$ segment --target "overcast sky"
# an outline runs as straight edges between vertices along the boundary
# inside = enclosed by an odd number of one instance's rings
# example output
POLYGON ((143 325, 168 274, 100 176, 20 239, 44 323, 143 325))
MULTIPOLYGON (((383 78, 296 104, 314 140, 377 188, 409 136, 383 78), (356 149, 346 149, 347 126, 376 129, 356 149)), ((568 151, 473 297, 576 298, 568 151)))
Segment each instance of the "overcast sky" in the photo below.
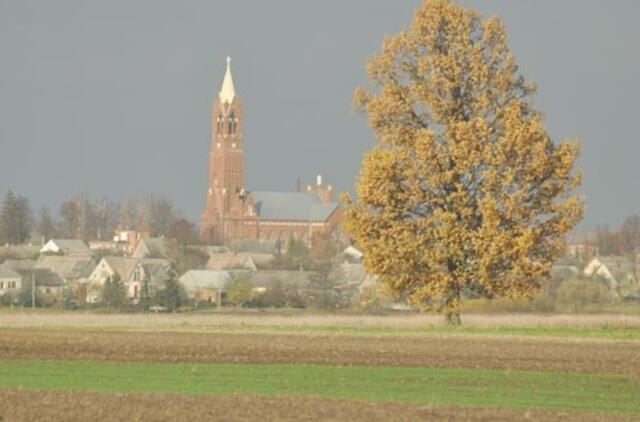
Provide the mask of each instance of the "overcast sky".
MULTIPOLYGON (((222 81, 226 54, 231 55, 236 89, 245 106, 245 139, 247 186, 248 190, 294 190, 297 176, 307 184, 320 172, 340 190, 351 189, 363 154, 375 142, 364 118, 352 115, 351 98, 355 87, 366 82, 365 61, 379 50, 385 34, 394 34, 410 23, 419 0, 303 0, 166 1, 152 0, 68 1, 0 0, 0 196, 10 189, 28 197, 36 210, 46 204, 56 211, 61 201, 85 190, 93 197, 122 198, 126 193, 166 195, 188 217, 197 220, 204 207, 211 125, 211 105, 222 81)), ((536 105, 546 113, 546 121, 554 139, 579 137, 583 142, 584 193, 589 204, 583 228, 603 224, 618 225, 627 214, 640 212, 639 178, 640 136, 637 128, 640 96, 639 1, 532 0, 510 1, 459 1, 489 15, 499 14, 506 23, 510 44, 526 77, 539 83, 536 105)))

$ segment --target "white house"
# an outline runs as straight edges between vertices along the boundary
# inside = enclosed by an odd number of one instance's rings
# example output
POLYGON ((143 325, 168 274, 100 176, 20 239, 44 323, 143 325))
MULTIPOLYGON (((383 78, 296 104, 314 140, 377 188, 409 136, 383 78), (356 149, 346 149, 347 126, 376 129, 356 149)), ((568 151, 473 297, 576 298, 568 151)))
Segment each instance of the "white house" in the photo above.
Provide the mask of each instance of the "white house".
POLYGON ((362 252, 353 246, 349 246, 343 250, 342 255, 346 258, 350 259, 354 261, 359 262, 363 259, 364 255, 362 252))
POLYGON ((613 289, 617 288, 618 281, 616 278, 616 274, 621 274, 627 272, 629 265, 624 258, 604 257, 598 257, 592 259, 583 271, 583 274, 588 277, 599 277, 607 281, 608 286, 613 289))
POLYGON ((40 249, 40 253, 45 254, 47 253, 62 254, 69 256, 92 256, 92 251, 82 240, 76 239, 51 239, 40 249))
POLYGON ((0 296, 7 294, 15 295, 19 292, 22 286, 22 278, 20 274, 16 272, 9 269, 4 268, 0 265, 0 296))

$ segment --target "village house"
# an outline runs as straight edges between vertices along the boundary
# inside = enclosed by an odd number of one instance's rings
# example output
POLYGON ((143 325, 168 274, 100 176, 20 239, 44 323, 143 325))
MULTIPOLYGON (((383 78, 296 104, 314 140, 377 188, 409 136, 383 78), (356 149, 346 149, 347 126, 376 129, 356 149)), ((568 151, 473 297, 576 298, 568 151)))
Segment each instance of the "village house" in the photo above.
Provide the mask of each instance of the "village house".
POLYGON ((144 239, 150 238, 150 234, 148 231, 130 230, 117 230, 112 241, 115 243, 117 249, 129 255, 131 255, 137 248, 139 243, 144 239))
POLYGON ((43 255, 35 264, 35 268, 49 270, 58 275, 63 281, 65 285, 73 289, 79 284, 84 283, 96 267, 96 260, 91 256, 78 255, 71 256, 43 255))
POLYGON ((206 270, 190 270, 185 273, 179 278, 179 282, 183 287, 188 297, 197 302, 207 302, 220 304, 222 299, 225 295, 232 280, 230 273, 226 271, 206 270))
POLYGON ((64 282, 61 277, 49 269, 41 268, 33 268, 31 269, 19 269, 15 271, 21 275, 22 282, 22 286, 33 283, 44 300, 44 302, 49 304, 58 300, 62 295, 64 287, 64 282))
POLYGON ((144 238, 140 240, 132 254, 133 258, 143 259, 148 258, 159 258, 171 260, 176 259, 179 254, 179 245, 175 239, 169 239, 162 237, 158 237, 156 238, 144 238))
POLYGON ((81 240, 77 239, 50 239, 40 250, 40 254, 59 254, 67 256, 76 256, 89 257, 93 255, 93 251, 81 240))
POLYGON ((217 254, 211 254, 206 265, 206 269, 219 271, 226 270, 245 270, 254 272, 257 271, 257 267, 251 256, 245 253, 221 253, 217 254))
POLYGON ((88 278, 87 289, 87 303, 95 303, 99 301, 101 296, 102 288, 107 280, 117 275, 124 285, 126 290, 126 297, 130 299, 135 303, 139 300, 142 289, 146 280, 151 290, 156 290, 170 275, 170 264, 167 260, 161 259, 151 259, 147 260, 143 259, 122 257, 103 257, 88 278))
POLYGON ((5 268, 0 264, 0 296, 3 296, 7 294, 14 296, 18 294, 22 286, 22 277, 18 272, 5 268))

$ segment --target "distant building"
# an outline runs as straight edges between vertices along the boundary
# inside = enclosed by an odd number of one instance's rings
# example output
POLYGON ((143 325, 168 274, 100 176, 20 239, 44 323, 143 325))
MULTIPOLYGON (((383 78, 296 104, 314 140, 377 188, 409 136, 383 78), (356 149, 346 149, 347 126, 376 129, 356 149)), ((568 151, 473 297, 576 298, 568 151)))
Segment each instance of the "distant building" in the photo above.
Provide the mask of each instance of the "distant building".
POLYGON ((178 279, 189 298, 201 302, 221 303, 220 301, 226 293, 232 281, 230 273, 226 271, 206 270, 189 270, 178 279))
POLYGON ((64 286, 64 282, 62 278, 51 270, 43 268, 35 268, 31 269, 24 269, 16 270, 21 276, 23 286, 28 283, 35 283, 38 292, 42 295, 45 301, 50 303, 57 300, 62 294, 64 286))
POLYGON ((245 253, 223 253, 219 254, 211 254, 207 263, 206 266, 208 270, 216 270, 220 271, 225 270, 246 270, 256 272, 257 268, 255 263, 250 255, 245 253))
POLYGON ((73 286, 86 280, 92 272, 96 266, 96 260, 91 256, 68 256, 44 255, 36 262, 35 267, 39 269, 44 269, 49 270, 58 275, 64 282, 68 286, 73 286))
POLYGON ((118 249, 127 254, 132 254, 137 248, 139 244, 142 240, 147 239, 151 237, 149 231, 127 230, 118 230, 115 234, 113 241, 118 249))
POLYGON ((227 68, 219 94, 213 106, 209 180, 206 209, 202 217, 203 237, 206 243, 230 246, 239 240, 268 240, 277 241, 280 249, 290 239, 301 240, 310 245, 314 233, 320 232, 337 235, 342 217, 341 209, 338 203, 333 200, 333 189, 331 185, 323 186, 322 177, 318 176, 315 186, 308 186, 306 192, 248 192, 245 186, 243 129, 244 125, 244 109, 236 93, 230 67, 230 59, 227 57, 227 68))
POLYGON ((103 257, 88 278, 87 298, 87 302, 92 303, 99 301, 102 287, 108 279, 117 275, 125 286, 128 298, 135 302, 139 299, 145 280, 148 280, 150 289, 157 289, 161 283, 170 277, 171 266, 168 260, 160 259, 144 259, 121 257, 103 257))
POLYGON ((22 279, 21 275, 17 272, 9 269, 4 268, 0 264, 0 296, 7 294, 14 295, 18 294, 22 286, 22 279))
POLYGON ((49 253, 60 254, 68 256, 92 256, 92 251, 82 240, 76 239, 51 239, 41 248, 40 253, 45 254, 49 253))
POLYGON ((140 259, 147 258, 152 258, 175 259, 178 254, 178 242, 174 239, 169 239, 162 237, 156 238, 144 238, 140 240, 131 257, 140 259))

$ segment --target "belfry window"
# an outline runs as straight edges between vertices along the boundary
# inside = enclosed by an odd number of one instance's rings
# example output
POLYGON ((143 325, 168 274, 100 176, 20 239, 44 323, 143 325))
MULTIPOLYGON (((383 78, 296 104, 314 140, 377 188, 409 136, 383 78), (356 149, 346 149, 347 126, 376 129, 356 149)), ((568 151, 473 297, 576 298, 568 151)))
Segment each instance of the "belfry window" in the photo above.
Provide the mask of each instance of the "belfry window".
POLYGON ((223 115, 220 113, 218 116, 217 120, 216 133, 219 134, 222 132, 223 120, 223 115))
POLYGON ((235 113, 232 111, 229 116, 228 121, 228 134, 231 135, 235 134, 236 132, 237 120, 235 116, 235 113))

